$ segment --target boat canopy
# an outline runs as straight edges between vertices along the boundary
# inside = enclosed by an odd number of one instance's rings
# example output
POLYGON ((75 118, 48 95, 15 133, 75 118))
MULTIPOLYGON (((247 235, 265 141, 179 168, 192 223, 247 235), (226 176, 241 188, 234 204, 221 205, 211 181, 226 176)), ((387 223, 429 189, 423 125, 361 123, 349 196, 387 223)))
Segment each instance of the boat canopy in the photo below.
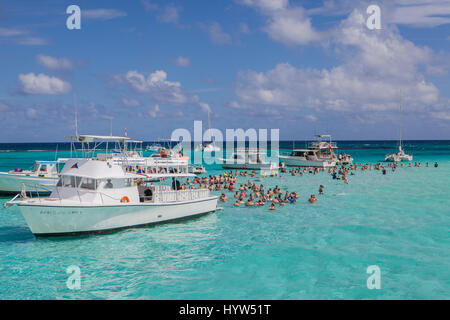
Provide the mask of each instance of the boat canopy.
POLYGON ((88 159, 70 159, 66 164, 62 170, 60 175, 69 176, 73 176, 89 178, 95 179, 112 178, 117 179, 124 178, 142 178, 138 175, 133 173, 126 173, 122 168, 122 167, 111 162, 105 161, 99 161, 88 159))

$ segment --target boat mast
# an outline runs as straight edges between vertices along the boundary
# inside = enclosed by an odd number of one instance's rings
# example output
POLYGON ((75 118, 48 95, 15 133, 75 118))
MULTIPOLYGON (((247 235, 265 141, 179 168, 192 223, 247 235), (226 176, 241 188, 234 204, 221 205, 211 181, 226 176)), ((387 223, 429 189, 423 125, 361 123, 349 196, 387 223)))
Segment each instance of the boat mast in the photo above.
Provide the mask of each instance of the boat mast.
POLYGON ((400 140, 399 142, 401 150, 402 148, 402 137, 403 125, 402 108, 402 92, 400 89, 400 140))

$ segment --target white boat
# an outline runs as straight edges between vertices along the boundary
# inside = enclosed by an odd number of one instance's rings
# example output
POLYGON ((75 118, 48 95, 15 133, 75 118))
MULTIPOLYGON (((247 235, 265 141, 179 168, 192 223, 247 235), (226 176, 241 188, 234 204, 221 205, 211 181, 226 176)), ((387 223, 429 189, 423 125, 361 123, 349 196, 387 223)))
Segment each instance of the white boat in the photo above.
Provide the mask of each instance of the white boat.
POLYGON ((198 145, 195 149, 195 151, 200 152, 198 151, 207 152, 220 152, 221 150, 221 148, 215 144, 215 141, 211 141, 209 142, 204 142, 198 145))
POLYGON ((188 172, 194 174, 202 174, 206 173, 206 171, 205 167, 196 165, 190 165, 188 168, 188 172))
POLYGON ((349 155, 341 153, 338 157, 334 151, 337 147, 336 143, 331 140, 331 135, 316 135, 317 140, 310 143, 306 149, 293 149, 290 155, 279 155, 280 159, 284 162, 286 166, 305 167, 333 167, 339 164, 345 165, 352 164, 353 158, 349 155))
POLYGON ((232 153, 231 157, 222 160, 222 168, 227 169, 257 170, 274 171, 278 171, 279 166, 278 162, 271 162, 265 161, 265 153, 258 150, 252 149, 239 149, 232 153))
MULTIPOLYGON (((221 148, 220 147, 216 145, 215 140, 210 140, 212 141, 204 141, 198 145, 194 148, 194 151, 199 152, 220 152, 221 150, 221 148)), ((211 129, 210 120, 210 111, 208 111, 208 127, 209 131, 211 129)))
POLYGON ((200 216, 215 211, 217 207, 217 196, 211 195, 208 189, 176 190, 167 185, 136 185, 141 177, 133 173, 126 172, 121 165, 108 161, 89 159, 70 159, 62 169, 60 179, 48 198, 22 198, 18 200, 19 195, 6 203, 5 207, 17 204, 32 233, 38 236, 72 235, 88 233, 100 233, 132 227, 144 226, 200 216))
POLYGON ((412 161, 413 160, 413 156, 405 153, 402 148, 402 147, 401 143, 399 146, 399 150, 398 152, 394 154, 390 154, 386 155, 385 160, 385 161, 390 162, 400 162, 404 160, 408 161, 412 161))
POLYGON ((59 159, 56 161, 36 161, 32 169, 28 170, 15 169, 15 170, 7 172, 0 172, 0 194, 16 194, 24 190, 27 192, 42 194, 49 194, 58 181, 59 175, 58 166, 63 164, 68 159, 59 159))
MULTIPOLYGON (((97 153, 93 159, 107 161, 111 161, 115 164, 122 166, 126 172, 139 174, 144 181, 157 181, 164 178, 169 178, 173 176, 187 176, 190 174, 189 169, 189 157, 183 155, 181 142, 172 148, 163 148, 158 152, 153 153, 149 158, 142 155, 142 149, 137 146, 142 145, 142 141, 136 141, 130 140, 126 137, 113 137, 117 142, 112 152, 105 151, 97 153)), ((111 137, 100 137, 96 136, 96 138, 101 140, 111 138, 111 137)))
POLYGON ((146 148, 147 151, 158 152, 163 148, 161 144, 157 143, 153 143, 155 144, 148 145, 146 148))
POLYGON ((398 152, 393 154, 389 154, 385 156, 385 161, 390 162, 400 162, 404 160, 408 161, 412 161, 414 156, 406 154, 403 149, 402 142, 402 130, 403 132, 402 126, 403 128, 402 121, 402 98, 401 96, 400 103, 400 137, 399 141, 398 152))
POLYGON ((310 149, 294 149, 289 156, 280 155, 280 161, 283 161, 286 166, 303 167, 321 167, 323 168, 328 167, 332 167, 336 166, 336 161, 319 157, 318 150, 310 149))

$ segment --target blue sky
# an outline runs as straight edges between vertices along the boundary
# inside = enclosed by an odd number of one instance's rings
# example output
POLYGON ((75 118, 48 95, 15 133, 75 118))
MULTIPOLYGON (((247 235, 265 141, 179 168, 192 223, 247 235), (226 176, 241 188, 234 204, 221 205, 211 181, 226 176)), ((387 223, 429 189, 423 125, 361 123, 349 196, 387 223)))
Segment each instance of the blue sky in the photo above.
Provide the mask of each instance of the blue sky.
POLYGON ((113 134, 121 135, 126 127, 128 135, 137 139, 150 140, 170 137, 171 132, 178 128, 193 129, 193 120, 203 120, 206 127, 209 109, 211 112, 211 126, 223 130, 227 128, 280 128, 280 139, 310 139, 316 133, 331 133, 335 139, 396 139, 399 134, 399 101, 402 94, 404 111, 404 138, 409 139, 450 139, 450 0, 353 1, 348 0, 304 1, 285 0, 107 1, 17 1, 0 1, 0 142, 64 141, 64 137, 74 133, 74 100, 78 105, 80 133, 110 134, 110 118, 113 123, 113 134), (81 9, 81 30, 67 30, 66 25, 66 7, 76 3, 81 9), (369 15, 365 11, 371 3, 381 7, 382 30, 370 30, 365 26, 369 15))

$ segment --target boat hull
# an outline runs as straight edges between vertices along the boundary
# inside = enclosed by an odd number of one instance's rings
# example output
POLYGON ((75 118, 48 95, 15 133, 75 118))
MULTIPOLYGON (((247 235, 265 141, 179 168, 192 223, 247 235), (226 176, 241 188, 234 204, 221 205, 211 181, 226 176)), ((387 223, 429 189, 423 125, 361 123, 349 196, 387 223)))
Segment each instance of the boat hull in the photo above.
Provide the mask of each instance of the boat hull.
POLYGON ((123 204, 111 206, 95 206, 91 205, 81 206, 66 206, 55 204, 45 205, 44 201, 37 201, 36 204, 19 204, 19 208, 29 227, 32 233, 38 236, 57 236, 76 235, 90 233, 103 233, 133 227, 139 227, 197 217, 215 211, 217 206, 217 196, 211 196, 204 199, 173 203, 155 204, 123 204))
POLYGON ((27 192, 42 194, 50 194, 52 190, 57 183, 58 179, 57 177, 46 177, 30 176, 18 175, 6 173, 0 173, 0 194, 15 194, 20 193, 22 189, 22 185, 24 185, 27 192))
POLYGON ((295 167, 321 167, 323 168, 328 167, 332 167, 336 166, 336 162, 334 161, 327 161, 329 160, 323 161, 312 161, 302 158, 286 157, 280 156, 280 161, 284 162, 286 166, 295 167))

